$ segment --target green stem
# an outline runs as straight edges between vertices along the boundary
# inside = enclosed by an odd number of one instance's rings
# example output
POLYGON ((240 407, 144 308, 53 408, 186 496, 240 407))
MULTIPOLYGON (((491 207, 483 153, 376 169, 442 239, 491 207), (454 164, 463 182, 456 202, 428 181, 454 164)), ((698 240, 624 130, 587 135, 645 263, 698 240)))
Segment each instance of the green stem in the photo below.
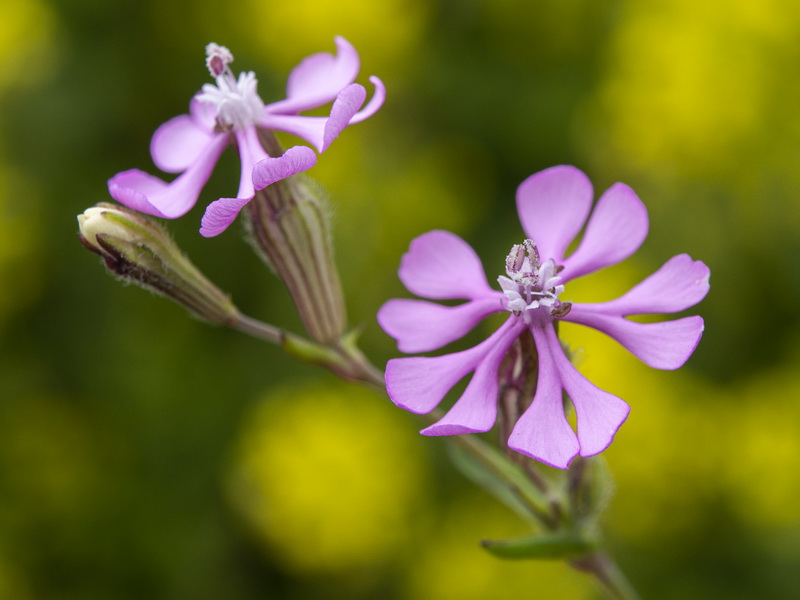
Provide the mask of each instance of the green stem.
POLYGON ((279 346, 291 356, 303 362, 325 367, 344 379, 364 383, 379 392, 385 392, 383 373, 368 360, 351 339, 345 338, 336 344, 325 345, 239 313, 229 324, 232 328, 257 339, 279 346))
POLYGON ((624 574, 612 558, 604 552, 598 552, 570 560, 569 564, 576 569, 593 575, 608 597, 613 600, 640 600, 639 596, 624 574))
POLYGON ((281 345, 283 339, 287 335, 285 331, 269 324, 257 320, 239 313, 237 320, 231 324, 233 328, 252 337, 277 345, 281 345))

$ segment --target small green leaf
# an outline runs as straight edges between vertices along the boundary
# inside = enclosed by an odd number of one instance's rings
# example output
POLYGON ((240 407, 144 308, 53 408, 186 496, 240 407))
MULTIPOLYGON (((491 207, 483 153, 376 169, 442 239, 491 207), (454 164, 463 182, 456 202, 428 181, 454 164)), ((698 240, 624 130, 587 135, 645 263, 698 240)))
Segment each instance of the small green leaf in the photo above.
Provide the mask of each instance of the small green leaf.
POLYGON ((480 543, 488 551, 498 557, 509 559, 566 559, 575 557, 592 551, 595 545, 578 534, 571 531, 536 534, 529 536, 508 540, 484 540, 480 543))

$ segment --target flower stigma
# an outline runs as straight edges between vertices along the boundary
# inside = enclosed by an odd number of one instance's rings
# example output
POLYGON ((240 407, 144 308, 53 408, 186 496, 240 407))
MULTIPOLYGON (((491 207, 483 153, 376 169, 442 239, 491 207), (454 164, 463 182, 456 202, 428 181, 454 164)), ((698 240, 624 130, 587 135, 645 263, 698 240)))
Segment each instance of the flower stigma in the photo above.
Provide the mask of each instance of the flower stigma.
POLYGON ((213 105, 216 110, 216 124, 220 131, 232 130, 240 131, 256 125, 263 116, 264 103, 257 93, 257 80, 253 72, 242 72, 237 79, 228 66, 233 60, 233 55, 226 47, 211 43, 206 46, 206 64, 211 74, 216 79, 216 85, 210 84, 203 85, 201 93, 196 96, 197 101, 213 105))
POLYGON ((498 281, 505 296, 505 309, 517 316, 522 316, 529 325, 536 309, 543 308, 552 318, 562 318, 571 310, 571 302, 561 302, 558 297, 564 290, 564 286, 559 283, 561 279, 558 274, 564 267, 557 266, 552 258, 542 262, 538 249, 531 239, 527 239, 521 244, 515 244, 506 258, 506 272, 508 276, 499 276, 498 281))

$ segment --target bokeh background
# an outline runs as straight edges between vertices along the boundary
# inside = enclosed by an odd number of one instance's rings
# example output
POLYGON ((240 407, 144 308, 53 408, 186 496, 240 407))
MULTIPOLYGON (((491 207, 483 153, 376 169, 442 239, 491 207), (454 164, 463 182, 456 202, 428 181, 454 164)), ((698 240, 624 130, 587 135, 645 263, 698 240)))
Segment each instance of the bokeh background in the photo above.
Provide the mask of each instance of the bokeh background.
MULTIPOLYGON (((0 598, 17 600, 164 599, 374 599, 597 598, 591 582, 558 563, 503 562, 482 552, 477 540, 526 533, 525 525, 451 469, 441 441, 417 435, 418 423, 388 401, 288 359, 271 346, 190 318, 179 306, 111 279, 77 241, 75 216, 106 196, 105 179, 134 165, 155 172, 148 154, 149 137, 159 124, 186 109, 190 97, 208 78, 202 49, 211 40, 231 47, 237 70, 256 70, 265 101, 280 99, 289 70, 308 53, 334 50, 333 35, 346 36, 362 54, 362 82, 372 73, 386 81, 390 96, 378 116, 343 133, 311 174, 328 188, 335 208, 335 234, 352 324, 363 325, 363 347, 380 365, 397 352, 373 320, 383 300, 404 294, 395 271, 410 238, 435 227, 455 231, 476 246, 490 274, 499 273, 508 248, 522 239, 512 200, 515 188, 528 174, 559 163, 575 164, 589 174, 599 192, 620 179, 633 187, 649 207, 652 232, 640 251, 623 265, 570 285, 574 300, 610 299, 681 251, 711 265, 712 292, 696 310, 706 318, 706 334, 694 357, 678 372, 652 372, 603 336, 565 327, 586 375, 631 403, 632 413, 607 454, 618 491, 604 522, 610 547, 645 599, 800 597, 800 326, 800 4, 792 0, 551 0, 341 0, 251 0, 224 3, 206 0, 0 0, 0 598)), ((211 241, 197 235, 203 201, 184 218, 168 225, 182 247, 249 314, 288 328, 299 328, 284 291, 242 241, 238 225, 211 241)), ((236 158, 226 154, 202 199, 230 195, 238 182, 236 158)))

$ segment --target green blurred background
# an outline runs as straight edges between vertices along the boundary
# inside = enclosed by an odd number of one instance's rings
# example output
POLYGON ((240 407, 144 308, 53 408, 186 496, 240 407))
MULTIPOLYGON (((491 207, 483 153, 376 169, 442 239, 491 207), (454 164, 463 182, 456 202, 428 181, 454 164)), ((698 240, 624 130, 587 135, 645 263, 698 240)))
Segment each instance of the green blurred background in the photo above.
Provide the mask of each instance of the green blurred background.
MULTIPOLYGON (((149 137, 160 123, 186 110, 191 95, 208 79, 202 50, 209 40, 230 46, 237 70, 256 70, 265 102, 280 99, 289 70, 308 53, 334 50, 333 35, 346 36, 362 54, 362 77, 378 74, 388 86, 388 102, 374 118, 345 132, 310 174, 328 188, 335 206, 335 234, 352 324, 364 324, 363 345, 379 364, 398 353, 373 320, 382 301, 404 294, 395 271, 410 238, 435 227, 455 231, 476 246, 489 273, 499 273, 508 247, 522 238, 512 200, 515 188, 528 174, 559 163, 575 164, 588 173, 599 192, 620 179, 635 188, 651 213, 651 234, 635 258, 568 288, 574 301, 612 298, 681 251, 710 265, 713 291, 697 310, 706 318, 706 334, 694 357, 678 372, 651 371, 607 339, 576 328, 564 330, 589 378, 630 402, 632 414, 606 455, 617 480, 617 495, 604 521, 610 546, 645 599, 800 597, 800 331, 797 308, 800 301, 800 7, 796 0, 614 0, 438 0, 319 0, 216 2, 205 0, 0 0, 0 599, 372 599, 597 598, 590 581, 558 563, 503 562, 482 552, 478 539, 526 533, 515 517, 452 472, 440 440, 418 437, 416 420, 377 396, 291 361, 275 349, 227 330, 205 326, 168 301, 114 282, 77 242, 75 216, 106 196, 105 179, 134 166, 156 173, 148 154, 149 137)), ((195 210, 169 227, 184 250, 249 314, 288 328, 300 327, 283 290, 242 241, 240 225, 209 241, 196 234, 205 201, 232 194, 238 181, 237 160, 228 152, 195 210)))

